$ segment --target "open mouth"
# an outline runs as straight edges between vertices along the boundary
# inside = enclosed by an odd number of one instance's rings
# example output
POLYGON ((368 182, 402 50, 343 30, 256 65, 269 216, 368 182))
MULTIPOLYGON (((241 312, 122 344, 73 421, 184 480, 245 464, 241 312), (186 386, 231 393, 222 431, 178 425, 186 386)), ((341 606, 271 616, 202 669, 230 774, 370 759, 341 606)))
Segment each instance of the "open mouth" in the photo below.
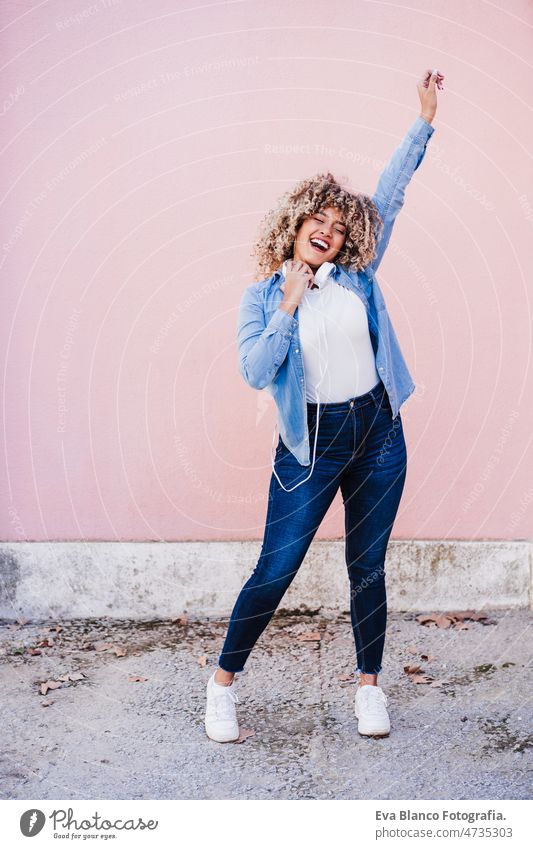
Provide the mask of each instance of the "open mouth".
POLYGON ((327 252, 329 249, 329 244, 323 240, 314 238, 310 239, 310 243, 313 249, 318 252, 323 253, 327 252))

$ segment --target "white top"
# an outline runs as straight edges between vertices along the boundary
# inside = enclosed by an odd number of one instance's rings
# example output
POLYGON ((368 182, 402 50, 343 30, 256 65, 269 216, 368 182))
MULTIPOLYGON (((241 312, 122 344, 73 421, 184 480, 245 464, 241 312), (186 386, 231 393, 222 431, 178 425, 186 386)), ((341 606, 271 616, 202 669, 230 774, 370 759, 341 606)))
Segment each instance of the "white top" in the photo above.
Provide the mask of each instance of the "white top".
POLYGON ((366 393, 380 381, 375 365, 375 356, 371 341, 365 305, 356 294, 339 284, 330 276, 335 264, 324 262, 315 273, 315 280, 319 285, 318 289, 306 289, 298 307, 299 331, 305 376, 306 401, 312 403, 328 403, 341 402, 366 393))

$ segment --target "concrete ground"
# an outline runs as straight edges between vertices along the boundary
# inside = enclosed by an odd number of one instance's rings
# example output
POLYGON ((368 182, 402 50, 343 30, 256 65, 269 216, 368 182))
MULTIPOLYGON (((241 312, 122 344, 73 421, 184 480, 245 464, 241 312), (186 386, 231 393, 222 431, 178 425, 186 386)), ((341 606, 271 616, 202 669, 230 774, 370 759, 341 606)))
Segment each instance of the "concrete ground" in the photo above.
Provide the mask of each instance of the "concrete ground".
POLYGON ((413 613, 389 613, 384 665, 379 681, 389 698, 391 736, 379 739, 360 737, 353 711, 355 652, 348 613, 329 620, 317 615, 291 615, 279 610, 257 644, 238 683, 238 714, 244 740, 220 745, 207 738, 203 727, 206 682, 216 665, 227 623, 218 621, 135 622, 100 619, 0 625, 0 681, 4 716, 1 759, 0 797, 10 799, 529 799, 532 786, 532 724, 533 664, 531 654, 532 613, 524 608, 489 611, 489 622, 463 620, 468 627, 421 625, 413 613), (419 665, 427 683, 418 683, 403 668, 419 665), (41 682, 59 682, 60 686, 41 694, 41 682))

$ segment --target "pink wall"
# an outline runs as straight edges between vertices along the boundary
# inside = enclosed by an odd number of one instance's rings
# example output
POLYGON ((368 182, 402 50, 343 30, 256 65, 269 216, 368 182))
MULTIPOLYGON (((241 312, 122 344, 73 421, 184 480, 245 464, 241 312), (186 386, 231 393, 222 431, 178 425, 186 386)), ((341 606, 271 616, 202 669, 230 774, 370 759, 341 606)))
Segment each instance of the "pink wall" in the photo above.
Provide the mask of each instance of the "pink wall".
MULTIPOLYGON (((533 8, 526 0, 453 2, 258 2, 19 2, 4 0, 1 7, 3 59, 2 319, 4 476, 2 539, 186 540, 260 538, 264 523, 275 410, 269 394, 249 389, 237 371, 235 321, 242 289, 256 278, 250 252, 261 216, 298 178, 325 168, 370 194, 383 164, 419 112, 416 80, 424 68, 436 66, 447 76, 426 158, 414 178, 378 277, 418 388, 402 410, 409 454, 408 479, 394 533, 395 538, 527 538, 532 536, 531 420, 531 283, 533 218, 531 57, 533 8)), ((318 539, 343 535, 343 506, 339 493, 318 534, 318 539)))

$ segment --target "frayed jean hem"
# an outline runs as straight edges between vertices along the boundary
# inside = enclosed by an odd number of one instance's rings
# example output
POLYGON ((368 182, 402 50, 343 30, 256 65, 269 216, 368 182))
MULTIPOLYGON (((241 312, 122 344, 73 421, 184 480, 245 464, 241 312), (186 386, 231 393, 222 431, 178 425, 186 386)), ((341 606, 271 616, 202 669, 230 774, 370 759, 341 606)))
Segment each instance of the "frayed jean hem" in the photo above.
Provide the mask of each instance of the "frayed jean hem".
POLYGON ((218 665, 222 671, 233 673, 236 675, 242 675, 240 676, 247 674, 248 670, 245 668, 238 670, 227 669, 223 666, 221 665, 220 660, 220 655, 217 661, 218 665))

